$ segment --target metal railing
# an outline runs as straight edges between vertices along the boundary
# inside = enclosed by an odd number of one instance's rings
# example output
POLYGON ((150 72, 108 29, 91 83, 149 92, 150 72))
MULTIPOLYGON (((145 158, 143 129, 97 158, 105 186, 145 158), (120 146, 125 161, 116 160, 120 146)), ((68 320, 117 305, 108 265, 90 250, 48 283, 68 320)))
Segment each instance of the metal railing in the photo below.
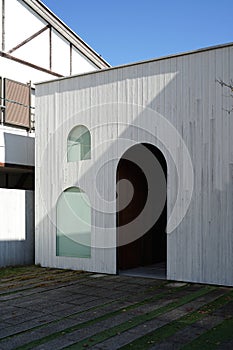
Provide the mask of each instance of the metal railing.
POLYGON ((34 112, 35 108, 32 104, 32 93, 33 89, 30 83, 25 84, 10 79, 4 78, 0 78, 0 100, 1 120, 1 124, 25 129, 29 131, 33 131, 35 127, 35 122, 34 118, 35 114, 34 112))

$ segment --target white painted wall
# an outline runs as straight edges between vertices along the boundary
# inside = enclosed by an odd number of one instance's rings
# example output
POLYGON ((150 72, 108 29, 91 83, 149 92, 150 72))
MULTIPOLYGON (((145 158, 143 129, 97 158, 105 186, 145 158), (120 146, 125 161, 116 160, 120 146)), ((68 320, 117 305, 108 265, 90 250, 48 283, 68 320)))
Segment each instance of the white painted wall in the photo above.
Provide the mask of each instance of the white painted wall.
POLYGON ((78 50, 73 47, 72 52, 72 75, 86 72, 90 72, 96 70, 96 67, 92 64, 90 64, 87 60, 78 50))
POLYGON ((34 264, 34 192, 30 191, 18 190, 0 189, 0 218, 1 222, 0 233, 0 266, 8 266, 34 264))
POLYGON ((21 129, 12 128, 12 130, 8 127, 0 126, 0 163, 4 163, 20 165, 34 166, 35 158, 35 143, 34 134, 28 134, 27 136, 25 131, 21 129))
MULTIPOLYGON (((46 25, 46 22, 33 12, 25 5, 23 1, 13 0, 5 0, 5 51, 7 52, 20 43, 41 29, 46 25)), ((17 51, 13 54, 15 55, 17 51)))
MULTIPOLYGON (((49 69, 49 30, 46 30, 46 31, 42 33, 38 36, 12 53, 12 55, 16 57, 44 68, 49 69)), ((35 82, 34 77, 33 78, 33 82, 35 82)), ((52 69, 54 69, 53 66, 52 69)), ((59 70, 56 71, 59 72, 59 70)))
MULTIPOLYGON (((32 35, 46 26, 47 22, 26 5, 22 0, 7 0, 5 3, 5 52, 7 52, 32 35)), ((15 164, 34 165, 34 145, 31 137, 33 134, 28 135, 27 131, 8 127, 0 127, 0 163, 9 162, 15 164), (26 137, 23 138, 16 135, 15 140, 11 136, 11 142, 6 146, 4 139, 6 139, 7 133, 9 133, 26 137)), ((33 85, 36 82, 54 79, 54 75, 6 58, 0 57, 0 77, 11 79, 24 83, 32 82, 33 85)), ((49 30, 47 30, 34 39, 12 53, 13 56, 39 66, 46 69, 50 69, 49 54, 49 30)), ((54 28, 52 31, 52 70, 62 75, 70 75, 70 43, 60 35, 54 28)), ((72 52, 72 74, 91 71, 97 67, 73 47, 72 52)), ((0 30, 2 30, 1 22, 2 18, 0 15, 0 30)), ((0 10, 2 10, 2 0, 0 0, 0 10)), ((32 96, 32 106, 34 106, 34 99, 32 96)), ((1 45, 2 35, 0 35, 0 47, 1 45)))
POLYGON ((39 70, 29 67, 17 62, 6 59, 7 58, 0 57, 0 76, 3 77, 14 80, 24 83, 28 83, 30 81, 33 83, 46 80, 54 79, 55 77, 47 73, 39 71, 39 70))
MULTIPOLYGON (((0 50, 2 50, 2 26, 1 24, 0 27, 0 50)), ((2 19, 1 21, 2 17, 2 0, 0 2, 0 23, 2 24, 2 19)))
POLYGON ((1 199, 0 204, 0 220, 1 224, 0 235, 0 241, 19 241, 26 240, 26 214, 25 216, 26 203, 25 190, 7 189, 0 189, 0 195, 1 199))
POLYGON ((56 72, 58 72, 63 75, 66 76, 70 75, 70 46, 68 42, 62 38, 62 36, 58 34, 53 29, 52 34, 52 58, 53 56, 52 63, 52 69, 56 72))
MULTIPOLYGON (((5 21, 6 25, 5 30, 5 52, 7 52, 43 28, 47 25, 46 21, 43 19, 27 6, 23 1, 17 0, 6 0, 5 5, 6 10, 5 17, 5 21)), ((50 56, 49 47, 49 28, 47 30, 29 42, 12 53, 13 56, 37 65, 50 70, 49 58, 50 56)), ((65 76, 70 75, 70 43, 60 35, 57 31, 53 29, 51 41, 52 43, 52 71, 65 76)), ((43 72, 37 72, 33 69, 29 67, 30 77, 27 73, 27 67, 21 67, 22 72, 13 67, 14 74, 10 72, 11 77, 13 75, 15 80, 26 82, 30 80, 34 83, 38 81, 47 80, 54 78, 51 74, 46 76, 43 72), (26 71, 24 76, 24 70, 26 71)), ((97 68, 90 60, 86 58, 79 52, 73 48, 73 59, 72 74, 91 71, 97 69, 97 68)), ((0 74, 6 73, 3 75, 8 77, 6 67, 1 67, 0 74)), ((11 61, 6 64, 12 66, 12 61, 11 61)))

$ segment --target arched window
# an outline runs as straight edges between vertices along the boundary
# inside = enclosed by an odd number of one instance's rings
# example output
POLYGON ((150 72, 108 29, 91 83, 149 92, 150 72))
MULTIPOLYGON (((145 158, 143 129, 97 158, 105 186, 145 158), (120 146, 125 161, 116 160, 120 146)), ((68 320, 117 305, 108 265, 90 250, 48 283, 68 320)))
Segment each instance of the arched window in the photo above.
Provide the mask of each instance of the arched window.
POLYGON ((57 203, 57 218, 56 251, 56 255, 70 257, 87 258, 91 258, 91 208, 88 196, 80 188, 72 187, 65 190, 60 196, 57 203))
POLYGON ((91 157, 91 136, 89 131, 84 125, 80 125, 75 127, 74 127, 69 134, 67 142, 67 158, 68 162, 74 162, 76 161, 90 159, 91 157))

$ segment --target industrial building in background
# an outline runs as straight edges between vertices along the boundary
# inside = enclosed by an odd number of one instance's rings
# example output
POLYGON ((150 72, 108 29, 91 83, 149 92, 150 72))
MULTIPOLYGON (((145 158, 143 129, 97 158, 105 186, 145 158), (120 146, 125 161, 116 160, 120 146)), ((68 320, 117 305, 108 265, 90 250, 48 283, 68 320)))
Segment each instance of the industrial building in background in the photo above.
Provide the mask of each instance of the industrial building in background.
POLYGON ((35 136, 34 132, 36 127, 35 112, 35 94, 34 83, 43 80, 47 80, 84 72, 88 72, 109 67, 108 63, 102 58, 47 8, 41 1, 33 0, 0 0, 0 133, 0 220, 1 224, 0 233, 0 266, 26 264, 34 263, 34 202, 35 136))

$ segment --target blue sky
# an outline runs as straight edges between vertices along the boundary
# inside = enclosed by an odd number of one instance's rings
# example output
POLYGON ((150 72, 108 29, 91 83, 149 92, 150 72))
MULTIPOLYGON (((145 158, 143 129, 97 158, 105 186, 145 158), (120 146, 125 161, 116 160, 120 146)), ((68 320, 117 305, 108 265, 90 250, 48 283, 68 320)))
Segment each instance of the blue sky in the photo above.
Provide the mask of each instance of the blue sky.
POLYGON ((120 0, 114 1, 108 0, 42 0, 45 4, 87 43, 113 66, 177 53, 229 42, 233 42, 233 0, 185 0, 120 0))

